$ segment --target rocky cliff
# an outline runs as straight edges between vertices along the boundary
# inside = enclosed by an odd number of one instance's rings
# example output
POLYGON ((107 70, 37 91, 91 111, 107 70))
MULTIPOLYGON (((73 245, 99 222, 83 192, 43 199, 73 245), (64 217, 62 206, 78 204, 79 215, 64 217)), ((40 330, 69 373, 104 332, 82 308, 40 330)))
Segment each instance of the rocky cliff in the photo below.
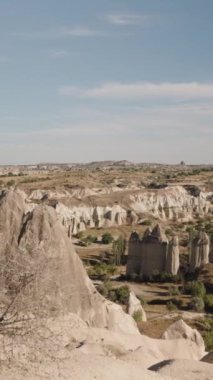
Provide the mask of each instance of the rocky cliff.
POLYGON ((74 249, 73 245, 68 237, 54 208, 44 205, 36 205, 32 211, 25 212, 25 194, 19 191, 2 192, 0 196, 0 260, 1 270, 0 277, 2 294, 1 299, 1 309, 17 313, 21 312, 31 313, 45 317, 49 315, 58 315, 71 312, 76 314, 90 326, 105 327, 137 333, 136 325, 132 318, 122 311, 119 306, 111 303, 102 297, 97 291, 89 279, 81 262, 74 249))
POLYGON ((190 221, 197 213, 201 216, 207 215, 213 209, 212 200, 212 194, 200 192, 196 196, 182 186, 175 186, 157 190, 119 189, 81 189, 69 191, 35 191, 30 194, 28 198, 28 207, 33 206, 33 202, 40 202, 45 199, 47 202, 54 203, 57 212, 62 222, 66 227, 69 234, 75 234, 88 228, 99 227, 107 227, 125 224, 134 224, 140 222, 143 218, 153 217, 160 220, 175 219, 181 221, 190 221))

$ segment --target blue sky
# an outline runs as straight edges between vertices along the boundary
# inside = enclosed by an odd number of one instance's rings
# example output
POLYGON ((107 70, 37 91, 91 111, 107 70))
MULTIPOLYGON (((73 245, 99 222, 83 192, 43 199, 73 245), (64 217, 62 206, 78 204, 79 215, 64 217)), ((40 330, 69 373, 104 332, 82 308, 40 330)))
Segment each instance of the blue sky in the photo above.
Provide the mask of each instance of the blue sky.
POLYGON ((212 163, 213 123, 213 22, 213 0, 28 0, 0 0, 0 164, 13 163, 54 162, 70 162, 112 159, 126 159, 138 162, 162 162, 175 163, 184 160, 189 163, 212 163))

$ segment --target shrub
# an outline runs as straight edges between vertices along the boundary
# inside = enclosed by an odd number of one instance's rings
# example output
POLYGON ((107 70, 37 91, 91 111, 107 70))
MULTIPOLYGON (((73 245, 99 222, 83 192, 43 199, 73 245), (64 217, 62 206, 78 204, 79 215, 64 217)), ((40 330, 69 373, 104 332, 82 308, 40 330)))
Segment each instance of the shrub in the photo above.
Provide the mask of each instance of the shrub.
POLYGON ((142 306, 146 305, 148 303, 144 300, 143 296, 139 295, 140 296, 137 295, 138 300, 139 299, 142 306))
POLYGON ((139 309, 138 311, 135 311, 133 315, 133 317, 136 322, 140 322, 142 319, 142 313, 139 309))
POLYGON ((194 297, 191 301, 189 305, 191 309, 197 312, 202 312, 204 309, 205 305, 203 299, 204 298, 198 297, 194 297))
POLYGON ((82 239, 82 240, 85 244, 85 246, 89 246, 90 244, 98 242, 97 241, 97 237, 90 235, 88 235, 88 236, 82 239))
POLYGON ((107 283, 103 283, 103 284, 98 285, 97 289, 100 294, 104 297, 106 298, 108 297, 109 289, 109 285, 108 287, 107 283))
POLYGON ((104 233, 102 236, 102 244, 108 244, 112 243, 113 239, 113 236, 109 233, 104 233))
POLYGON ((103 296, 113 302, 119 303, 120 304, 127 305, 129 301, 129 297, 130 291, 128 287, 129 286, 122 286, 118 288, 112 288, 110 282, 104 282, 104 283, 98 286, 97 289, 103 296))
POLYGON ((145 219, 147 220, 143 220, 140 224, 146 226, 151 226, 152 224, 151 220, 145 219))
POLYGON ((171 301, 167 302, 167 307, 169 311, 173 312, 178 310, 177 306, 171 301))
POLYGON ((86 241, 92 243, 96 243, 97 241, 97 237, 92 235, 88 235, 85 239, 86 241))
POLYGON ((113 289, 109 291, 108 294, 107 298, 112 302, 117 302, 117 296, 116 289, 113 289))
POLYGON ((203 299, 205 297, 206 291, 205 287, 203 283, 199 281, 190 281, 192 282, 188 282, 184 287, 184 290, 186 294, 189 294, 195 297, 198 297, 203 299))
POLYGON ((176 296, 180 295, 180 291, 178 287, 176 286, 170 286, 168 290, 169 295, 172 296, 176 296))
POLYGON ((213 351, 213 318, 209 318, 210 317, 197 321, 197 327, 202 334, 205 344, 206 351, 213 351))
POLYGON ((121 287, 116 289, 116 293, 118 302, 122 304, 128 304, 129 299, 130 291, 128 286, 123 286, 121 287))
POLYGON ((9 181, 5 184, 9 187, 11 187, 15 186, 15 182, 16 184, 15 180, 11 180, 9 181))
POLYGON ((121 236, 113 242, 113 244, 112 248, 115 261, 116 266, 117 265, 121 265, 123 261, 123 256, 125 252, 126 247, 126 243, 125 239, 121 236))
POLYGON ((205 305, 205 309, 207 312, 211 312, 212 314, 213 310, 213 294, 210 294, 206 295, 204 299, 205 305))
POLYGON ((179 275, 174 275, 170 273, 164 272, 153 271, 152 280, 152 281, 165 283, 166 282, 179 282, 180 280, 179 275))
POLYGON ((117 269, 114 265, 110 265, 105 263, 97 263, 94 267, 90 268, 88 272, 89 276, 94 277, 92 276, 99 277, 106 277, 104 278, 110 277, 110 276, 115 274, 117 270, 117 269))
POLYGON ((84 232, 80 231, 74 236, 78 239, 82 239, 83 237, 83 233, 84 232))
POLYGON ((205 344, 205 346, 207 351, 213 351, 213 329, 212 331, 206 332, 205 332, 203 336, 205 344))

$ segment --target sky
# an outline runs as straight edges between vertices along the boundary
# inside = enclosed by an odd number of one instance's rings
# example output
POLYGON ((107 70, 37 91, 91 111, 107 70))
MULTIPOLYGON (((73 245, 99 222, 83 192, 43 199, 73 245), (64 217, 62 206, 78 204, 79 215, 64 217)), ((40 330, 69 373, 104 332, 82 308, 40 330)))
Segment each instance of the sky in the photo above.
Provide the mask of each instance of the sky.
POLYGON ((213 163, 212 145, 213 139, 213 0, 0 0, 0 164, 21 164, 45 162, 84 162, 102 160, 127 160, 139 162, 179 163, 182 159, 187 163, 213 163))

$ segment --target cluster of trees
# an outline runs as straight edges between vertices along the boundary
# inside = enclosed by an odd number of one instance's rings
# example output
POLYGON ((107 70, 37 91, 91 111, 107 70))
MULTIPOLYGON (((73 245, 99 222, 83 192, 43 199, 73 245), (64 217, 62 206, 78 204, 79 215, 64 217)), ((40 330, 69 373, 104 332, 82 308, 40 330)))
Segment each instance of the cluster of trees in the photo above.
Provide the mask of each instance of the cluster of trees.
POLYGON ((100 243, 106 245, 112 244, 112 248, 113 261, 116 266, 122 265, 123 263, 123 259, 126 249, 126 240, 121 236, 120 236, 116 239, 114 239, 111 233, 107 232, 102 235, 100 240, 98 240, 97 236, 92 235, 88 235, 85 237, 83 237, 83 232, 79 232, 76 236, 77 238, 81 239, 81 244, 88 246, 93 243, 97 243, 98 244, 100 243))

